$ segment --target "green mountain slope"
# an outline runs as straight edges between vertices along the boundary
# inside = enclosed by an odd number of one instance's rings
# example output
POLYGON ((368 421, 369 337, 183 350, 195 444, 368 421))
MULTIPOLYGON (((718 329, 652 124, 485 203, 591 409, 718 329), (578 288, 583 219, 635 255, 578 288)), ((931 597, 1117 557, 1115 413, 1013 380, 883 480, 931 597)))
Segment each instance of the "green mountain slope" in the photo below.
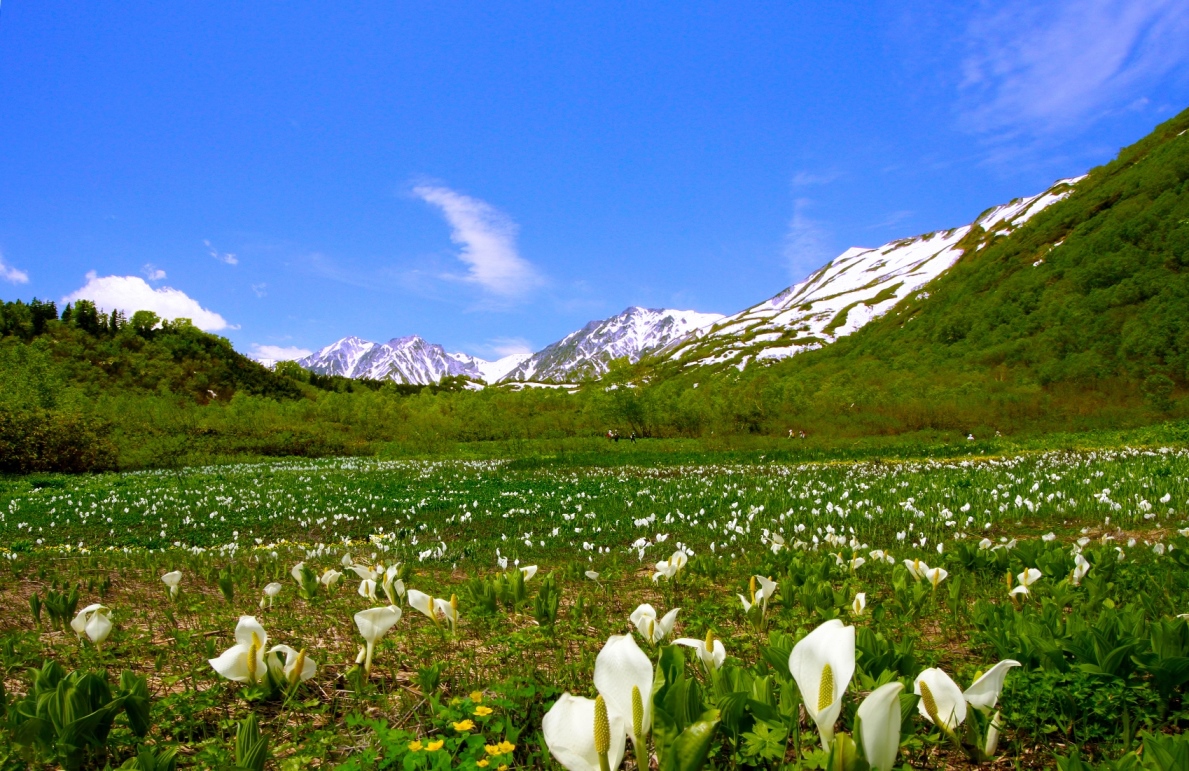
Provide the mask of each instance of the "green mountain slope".
MULTIPOLYGON (((1005 238, 974 231, 965 238, 966 253, 951 269, 883 317, 835 344, 741 378, 755 382, 791 379, 809 406, 896 412, 950 412, 942 424, 952 427, 975 420, 989 426, 996 403, 1009 413, 1014 405, 1036 414, 1055 409, 1062 414, 1121 409, 1140 401, 1160 413, 1171 411, 1189 376, 1189 111, 1185 111, 1124 151, 1110 164, 1092 170, 1069 197, 1035 216, 1027 225, 1005 238)), ((931 422, 925 414, 908 424, 931 422)))

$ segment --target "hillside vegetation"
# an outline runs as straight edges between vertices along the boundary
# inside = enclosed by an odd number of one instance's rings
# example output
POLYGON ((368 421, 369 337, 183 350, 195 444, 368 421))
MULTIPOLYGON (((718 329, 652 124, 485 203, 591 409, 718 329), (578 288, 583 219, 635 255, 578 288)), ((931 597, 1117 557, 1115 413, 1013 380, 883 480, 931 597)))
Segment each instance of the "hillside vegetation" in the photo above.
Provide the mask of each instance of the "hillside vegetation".
POLYGON ((0 303, 0 471, 100 470, 291 455, 516 455, 598 450, 597 438, 609 429, 638 434, 665 451, 745 448, 794 456, 858 446, 881 454, 896 446, 921 447, 1012 438, 1029 442, 1052 432, 1120 431, 1185 419, 1189 358, 1189 115, 1187 110, 1088 175, 1069 196, 1009 235, 975 229, 965 238, 965 256, 947 273, 850 337, 779 363, 739 370, 616 361, 607 375, 572 394, 556 390, 489 388, 473 392, 461 378, 425 387, 317 376, 288 363, 271 372, 183 320, 162 323, 150 313, 108 316, 85 300, 61 312, 51 302, 0 303))

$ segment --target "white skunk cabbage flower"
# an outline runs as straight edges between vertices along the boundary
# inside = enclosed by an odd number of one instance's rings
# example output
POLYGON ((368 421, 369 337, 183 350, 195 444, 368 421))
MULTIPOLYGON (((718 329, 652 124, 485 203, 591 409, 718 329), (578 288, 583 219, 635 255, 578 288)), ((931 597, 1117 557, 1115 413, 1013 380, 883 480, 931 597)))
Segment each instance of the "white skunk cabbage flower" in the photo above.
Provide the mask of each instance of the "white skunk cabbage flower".
POLYGON ((905 559, 903 563, 913 578, 919 581, 925 578, 929 567, 923 560, 917 559, 905 559))
POLYGON ((851 606, 852 614, 856 616, 860 616, 864 613, 866 606, 866 596, 864 592, 860 592, 856 594, 851 606))
POLYGON ((1043 576, 1042 572, 1035 568, 1029 568, 1017 575, 1020 585, 1025 587, 1029 587, 1043 576))
POLYGON ((336 585, 336 584, 341 578, 343 574, 339 571, 332 568, 328 568, 323 573, 319 579, 320 583, 328 589, 336 585))
POLYGON ((708 671, 719 670, 725 661, 726 653, 723 643, 713 635, 713 631, 708 631, 705 640, 689 638, 680 638, 674 641, 678 645, 693 648, 699 659, 708 671))
POLYGON ((824 747, 827 751, 834 735, 834 726, 840 713, 842 698, 854 673, 856 659, 855 646, 855 627, 844 625, 839 619, 833 619, 820 625, 794 646, 789 659, 789 669, 801 692, 806 710, 817 726, 824 747))
POLYGON ((1075 567, 1071 573, 1071 581, 1076 586, 1080 585, 1080 582, 1090 570, 1091 566, 1083 555, 1079 554, 1074 556, 1075 567))
POLYGON ((110 619, 110 609, 100 604, 92 604, 81 609, 71 622, 71 627, 80 639, 85 634, 96 646, 100 646, 110 634, 113 628, 113 624, 110 619))
POLYGON ((922 697, 917 705, 921 715, 947 733, 951 733, 964 722, 967 712, 967 704, 963 693, 949 675, 939 668, 929 668, 920 673, 914 681, 914 692, 922 697))
POLYGON ((596 658, 593 678, 595 686, 606 702, 609 713, 616 713, 624 718, 625 728, 638 752, 644 745, 644 741, 651 728, 652 710, 653 666, 648 656, 640 649, 632 635, 611 635, 596 658))
POLYGON ((948 577, 948 572, 943 568, 935 567, 924 570, 924 577, 931 585, 935 591, 940 583, 948 577))
POLYGON ((600 709, 595 704, 604 700, 602 696, 595 700, 574 696, 566 691, 543 718, 542 729, 546 744, 552 756, 569 771, 599 771, 602 767, 600 755, 606 756, 607 768, 618 769, 623 760, 626 744, 626 731, 623 717, 604 706, 600 709))
POLYGON ((355 623, 360 633, 365 639, 365 647, 363 664, 365 673, 370 674, 375 645, 402 617, 401 608, 394 606, 371 608, 354 614, 355 623))
POLYGON ((286 656, 281 670, 285 679, 290 685, 309 680, 316 674, 317 666, 314 660, 306 655, 305 650, 298 651, 287 645, 281 644, 273 647, 269 652, 269 656, 275 660, 278 653, 282 653, 286 656))
POLYGON ((638 606, 631 614, 630 619, 643 638, 652 644, 656 644, 671 634, 680 608, 672 609, 662 617, 658 619, 655 609, 649 604, 645 603, 638 606))
POLYGON ((519 569, 523 575, 524 581, 526 582, 533 578, 538 573, 538 566, 536 565, 520 567, 519 569))
POLYGON ((263 595, 260 602, 260 608, 264 609, 266 606, 272 608, 275 597, 280 593, 283 588, 282 584, 278 582, 271 582, 263 588, 264 597, 263 595))
POLYGON ((162 575, 161 579, 169 589, 170 597, 175 598, 178 594, 180 590, 180 585, 183 575, 181 571, 175 570, 162 575))
POLYGON ((265 630, 253 616, 241 616, 235 630, 236 643, 217 658, 208 660, 214 670, 222 676, 230 680, 243 683, 258 683, 264 678, 266 671, 266 663, 265 659, 268 636, 265 630))
POLYGON ((897 681, 883 685, 871 692, 860 705, 857 712, 860 728, 860 739, 868 762, 873 771, 892 771, 898 754, 900 742, 901 716, 899 696, 904 686, 897 681))
POLYGON ((378 601, 377 584, 375 580, 371 579, 363 579, 357 591, 359 595, 374 602, 378 601))
POLYGON ((679 549, 667 560, 662 560, 656 564, 657 571, 653 577, 653 581, 657 582, 660 578, 673 579, 688 562, 688 554, 684 551, 679 549))

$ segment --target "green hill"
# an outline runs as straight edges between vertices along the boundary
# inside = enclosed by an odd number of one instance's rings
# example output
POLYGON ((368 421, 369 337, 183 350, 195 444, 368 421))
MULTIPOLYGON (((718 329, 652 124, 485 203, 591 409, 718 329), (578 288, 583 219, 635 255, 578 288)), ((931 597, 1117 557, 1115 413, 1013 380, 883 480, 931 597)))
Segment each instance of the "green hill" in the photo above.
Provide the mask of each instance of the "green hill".
POLYGON ((710 374, 693 367, 679 374, 666 364, 654 366, 659 409, 705 416, 730 403, 736 429, 772 433, 791 427, 846 436, 928 430, 983 433, 1132 426, 1180 415, 1189 371, 1189 114, 1188 110, 1158 127, 1152 134, 1121 152, 1113 163, 1092 170, 1068 198, 1049 207, 1008 237, 973 230, 964 241, 965 253, 955 266, 879 319, 830 346, 777 363, 707 380, 710 374), (701 390, 689 391, 701 379, 701 390))

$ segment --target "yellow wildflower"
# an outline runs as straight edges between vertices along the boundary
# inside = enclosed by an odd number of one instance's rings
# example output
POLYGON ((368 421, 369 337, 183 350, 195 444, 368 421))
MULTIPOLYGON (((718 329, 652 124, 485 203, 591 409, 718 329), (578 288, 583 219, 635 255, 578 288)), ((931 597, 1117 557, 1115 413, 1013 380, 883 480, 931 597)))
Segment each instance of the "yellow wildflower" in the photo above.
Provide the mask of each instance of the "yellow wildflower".
POLYGON ((474 729, 475 725, 473 721, 469 719, 464 719, 463 721, 452 723, 453 727, 456 731, 463 732, 469 731, 474 729))
POLYGON ((516 745, 505 740, 499 743, 498 747, 501 754, 505 754, 513 752, 515 749, 516 745))
POLYGON ((470 699, 477 704, 481 702, 483 698, 483 691, 474 691, 469 694, 470 699))
POLYGON ((422 742, 418 740, 408 743, 408 747, 409 751, 413 752, 417 752, 423 749, 422 742))
POLYGON ((429 742, 425 748, 427 752, 434 752, 440 750, 444 744, 444 740, 440 740, 429 742))
POLYGON ((489 765, 489 761, 485 758, 478 760, 476 764, 479 767, 484 768, 489 765))
POLYGON ((473 714, 477 716, 482 717, 492 714, 493 710, 489 707, 482 705, 478 705, 474 710, 473 714))
POLYGON ((508 771, 509 766, 506 764, 502 764, 498 767, 498 771, 508 771))
POLYGON ((485 745, 485 750, 488 755, 495 756, 501 754, 500 746, 496 745, 485 745))

